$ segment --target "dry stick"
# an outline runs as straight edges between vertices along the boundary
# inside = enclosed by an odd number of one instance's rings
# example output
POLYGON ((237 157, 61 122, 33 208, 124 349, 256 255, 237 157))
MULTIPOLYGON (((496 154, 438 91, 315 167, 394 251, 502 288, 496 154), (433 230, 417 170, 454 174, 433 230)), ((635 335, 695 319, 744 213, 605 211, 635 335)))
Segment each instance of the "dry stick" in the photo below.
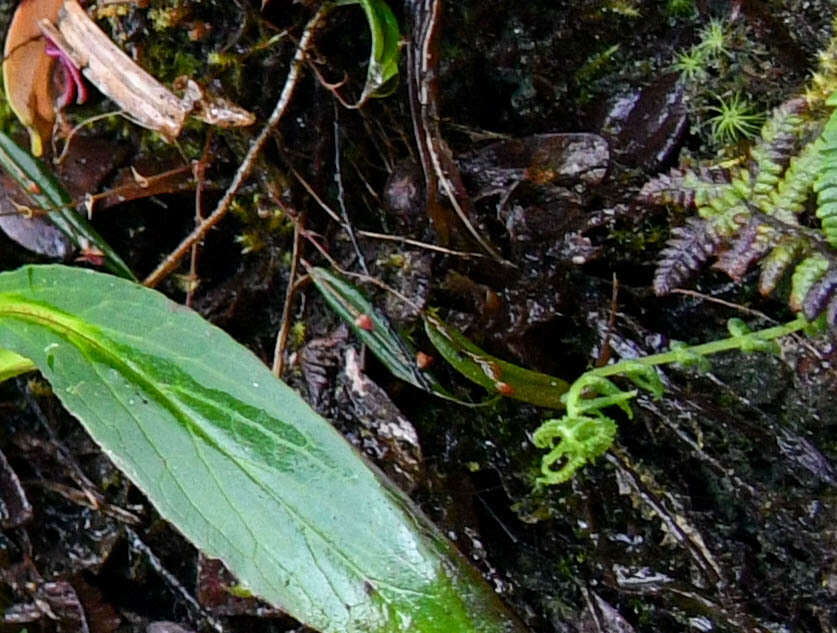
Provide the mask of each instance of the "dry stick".
POLYGON ((189 164, 149 176, 143 176, 134 171, 134 183, 127 184, 119 186, 94 194, 85 194, 83 201, 89 216, 95 211, 99 213, 104 210, 95 210, 96 204, 99 200, 114 196, 118 196, 127 191, 131 191, 135 190, 138 184, 143 188, 149 187, 159 181, 194 170, 189 164))
POLYGON ((360 230, 356 232, 358 236, 387 241, 392 241, 414 246, 424 249, 467 259, 478 259, 488 257, 485 254, 476 252, 455 250, 429 243, 397 235, 393 235, 360 230))
POLYGON ((313 188, 297 170, 286 160, 286 162, 289 166, 291 171, 294 176, 317 203, 335 222, 342 226, 343 222, 339 215, 319 196, 313 188))
POLYGON ((615 272, 612 277, 612 291, 610 313, 607 328, 601 345, 599 354, 595 366, 596 368, 606 366, 611 356, 612 350, 610 343, 612 334, 614 330, 615 326, 616 315, 618 307, 618 299, 619 283, 615 272))
POLYGON ((202 240, 205 236, 228 212, 235 195, 254 169, 257 156, 287 110, 292 96, 300 77, 300 71, 304 62, 310 43, 319 24, 332 7, 328 4, 322 6, 307 24, 298 45, 279 99, 265 126, 251 144, 247 154, 237 170, 232 182, 212 213, 183 240, 143 282, 147 287, 154 287, 174 269, 194 244, 202 240))
POLYGON ((294 220, 294 234, 291 264, 283 308, 280 328, 277 334, 272 367, 272 371, 277 378, 281 378, 284 368, 284 354, 291 326, 291 312, 294 298, 298 287, 295 282, 299 264, 301 249, 301 240, 304 230, 306 215, 302 213, 294 220))

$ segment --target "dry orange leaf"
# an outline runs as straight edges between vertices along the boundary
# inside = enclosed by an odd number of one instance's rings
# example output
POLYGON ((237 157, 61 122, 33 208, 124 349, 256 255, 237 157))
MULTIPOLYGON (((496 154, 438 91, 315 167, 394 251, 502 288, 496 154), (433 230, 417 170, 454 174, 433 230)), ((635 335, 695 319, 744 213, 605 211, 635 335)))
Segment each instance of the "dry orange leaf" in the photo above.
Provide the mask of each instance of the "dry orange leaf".
POLYGON ((2 69, 5 93, 10 106, 16 115, 29 131, 32 155, 42 156, 44 140, 50 138, 55 118, 55 94, 52 81, 52 76, 55 60, 46 54, 46 42, 37 23, 42 19, 56 21, 63 0, 22 0, 14 13, 6 36, 2 69))

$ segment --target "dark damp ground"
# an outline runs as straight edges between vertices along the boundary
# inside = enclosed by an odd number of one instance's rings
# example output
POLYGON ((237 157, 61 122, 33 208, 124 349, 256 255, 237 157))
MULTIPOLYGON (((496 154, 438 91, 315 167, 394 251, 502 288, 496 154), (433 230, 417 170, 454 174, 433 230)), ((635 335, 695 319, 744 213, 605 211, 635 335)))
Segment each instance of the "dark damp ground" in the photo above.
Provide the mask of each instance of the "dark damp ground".
MULTIPOLYGON (((326 264, 314 241, 346 269, 359 271, 361 256, 370 273, 420 305, 433 306, 487 351, 515 363, 572 380, 598 359, 606 336, 613 356, 653 353, 674 339, 697 343, 724 336, 728 318, 744 317, 754 329, 791 318, 783 303, 757 295, 752 274, 737 285, 718 273, 704 271, 690 287, 700 294, 656 298, 650 288, 655 262, 677 214, 634 202, 642 183, 681 162, 729 158, 746 146, 712 134, 712 115, 720 97, 740 93, 762 114, 801 92, 830 36, 833 6, 825 1, 462 1, 446 2, 439 62, 441 129, 475 206, 477 228, 512 266, 373 239, 361 230, 435 242, 427 219, 404 71, 395 93, 358 111, 341 108, 307 68, 290 110, 229 215, 201 246, 193 306, 270 363, 288 281, 295 220, 303 216, 313 239, 302 242, 302 256, 313 264, 326 264), (683 55, 700 44, 712 23, 721 25, 726 36, 715 64, 685 71, 683 55), (546 157, 564 165, 587 161, 589 171, 544 183, 528 176, 546 157), (359 248, 304 189, 301 179, 338 213, 345 207, 359 248), (580 151, 550 133, 591 133, 580 151)), ((786 339, 781 358, 761 353, 720 355, 707 373, 667 370, 665 398, 640 397, 634 420, 622 420, 615 448, 561 487, 535 489, 541 455, 529 435, 551 412, 506 399, 477 410, 432 399, 397 380, 368 352, 365 373, 382 388, 357 397, 346 374, 346 351, 361 348, 311 286, 301 289, 292 308, 285 378, 402 486, 459 546, 533 632, 697 631, 828 632, 837 630, 837 379, 829 337, 786 339)), ((234 598, 223 588, 234 583, 215 562, 204 560, 165 523, 60 407, 42 380, 30 375, 0 386, 0 492, 3 526, 0 536, 0 631, 142 632, 299 630, 299 624, 253 600, 234 598)), ((255 1, 153 0, 147 8, 124 5, 103 23, 119 43, 166 83, 183 74, 198 78, 265 119, 277 99, 301 28, 316 2, 271 1, 260 17, 255 1)), ((84 128, 73 149, 73 160, 102 169, 63 174, 81 194, 123 184, 132 165, 144 174, 159 173, 207 153, 204 206, 211 211, 245 152, 252 132, 187 127, 176 150, 123 120, 111 118, 84 128)), ((188 184, 173 182, 97 213, 93 222, 141 278, 193 228, 195 195, 188 184)), ((344 95, 358 94, 369 43, 361 11, 343 8, 317 37, 318 69, 329 82, 349 76, 344 95)), ((432 353, 414 311, 366 285, 375 302, 420 348, 432 353)), ((457 397, 479 401, 486 395, 437 359, 435 370, 457 397)), ((43 259, 1 236, 0 264, 4 270, 43 259)), ((67 111, 68 126, 113 107, 96 96, 90 104, 67 111)), ((183 301, 188 264, 160 288, 183 301)), ((464 233, 453 231, 452 250, 480 250, 464 233)), ((0 17, 7 23, 13 3, 1 2, 0 17)), ((410 17, 391 0, 402 25, 410 17)))

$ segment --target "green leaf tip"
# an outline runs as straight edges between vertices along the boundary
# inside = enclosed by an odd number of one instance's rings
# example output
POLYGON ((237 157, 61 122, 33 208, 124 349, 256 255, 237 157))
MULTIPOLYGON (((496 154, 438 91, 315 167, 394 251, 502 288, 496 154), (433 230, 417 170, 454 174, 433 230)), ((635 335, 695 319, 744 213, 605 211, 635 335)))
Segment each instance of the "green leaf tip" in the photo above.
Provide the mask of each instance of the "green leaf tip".
POLYGON ((105 269, 124 278, 134 280, 135 278, 131 270, 119 256, 85 219, 74 210, 71 198, 44 162, 36 158, 20 147, 6 133, 0 132, 0 165, 12 177, 31 199, 35 206, 49 212, 47 216, 54 225, 69 238, 72 243, 84 253, 95 253, 103 258, 103 264, 105 269))
POLYGON ((28 359, 8 350, 0 349, 0 383, 16 376, 36 369, 35 365, 28 359))
POLYGON ((397 78, 401 47, 401 35, 396 17, 387 3, 383 0, 337 0, 336 6, 361 5, 365 13, 371 37, 371 49, 364 88, 360 97, 353 107, 359 107, 369 99, 389 96, 395 89, 395 79, 397 78))

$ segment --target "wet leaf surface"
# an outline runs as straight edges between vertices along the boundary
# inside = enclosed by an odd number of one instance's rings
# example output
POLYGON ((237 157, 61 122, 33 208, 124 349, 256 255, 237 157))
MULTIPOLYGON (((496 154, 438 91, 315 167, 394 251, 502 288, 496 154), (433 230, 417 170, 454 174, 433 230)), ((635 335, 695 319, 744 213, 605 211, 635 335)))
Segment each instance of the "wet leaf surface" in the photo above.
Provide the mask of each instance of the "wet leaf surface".
MULTIPOLYGON (((325 81, 349 80, 336 89, 343 98, 362 94, 372 47, 366 13, 358 6, 337 9, 318 32, 286 116, 273 133, 225 219, 204 237, 193 270, 187 260, 160 287, 178 302, 194 284, 193 305, 268 362, 273 353, 288 285, 294 285, 283 376, 380 468, 392 473, 535 633, 613 630, 664 633, 687 630, 832 633, 837 602, 835 507, 835 357, 832 341, 796 338, 783 342, 783 358, 718 356, 709 373, 667 370, 665 400, 640 400, 635 421, 621 420, 617 449, 559 489, 534 489, 540 456, 528 437, 545 416, 543 409, 504 397, 482 408, 463 408, 427 395, 394 375, 362 343, 363 327, 352 333, 304 277, 304 263, 374 277, 409 300, 405 303, 380 286, 358 282, 366 301, 411 347, 431 356, 430 371, 460 400, 483 401, 486 392, 447 364, 418 325, 417 314, 430 306, 490 356, 570 381, 598 362, 662 350, 671 338, 697 343, 723 336, 730 316, 766 325, 743 307, 782 321, 789 317, 775 301, 758 298, 746 273, 738 286, 710 273, 694 288, 701 295, 652 298, 653 263, 680 213, 636 202, 645 182, 685 158, 708 181, 724 180, 734 166, 708 174, 700 165, 729 150, 707 141, 709 95, 740 91, 765 111, 800 93, 831 33, 832 6, 826 2, 722 2, 658 3, 551 0, 442 3, 436 57, 423 72, 408 58, 395 93, 355 111, 339 107, 325 81), (409 72, 435 89, 434 107, 425 110, 442 170, 462 172, 453 192, 476 231, 507 263, 491 258, 459 220, 441 183, 427 184, 409 94, 409 72), (711 19, 724 23, 731 55, 712 60, 697 84, 671 74, 679 55, 697 44, 711 19), (570 178, 571 153, 560 145, 570 138, 587 138, 590 170, 570 178), (428 199, 451 214, 447 242, 428 217, 428 199)), ((59 625, 40 611, 24 583, 70 582, 93 633, 269 632, 298 630, 299 625, 227 590, 237 582, 206 561, 156 514, 41 386, 18 377, 0 387, 4 423, 0 446, 32 507, 33 520, 0 534, 1 605, 30 620, 0 630, 54 633, 59 625), (94 589, 91 598, 77 580, 80 576, 94 589)), ((217 130, 209 137, 201 124, 187 124, 176 150, 120 119, 89 120, 114 106, 93 91, 86 107, 68 106, 56 131, 59 148, 68 129, 84 122, 82 134, 102 144, 88 153, 75 135, 80 161, 61 179, 76 208, 83 207, 85 193, 96 194, 92 223, 138 275, 152 269, 195 226, 196 200, 207 215, 232 179, 257 130, 217 130)), ((183 75, 255 112, 259 128, 274 107, 304 25, 319 3, 271 0, 259 14, 255 3, 160 0, 149 6, 97 4, 109 17, 90 10, 110 38, 168 86, 183 75)), ((432 2, 391 2, 409 56, 419 15, 432 2)), ((691 204, 676 170, 651 196, 677 207, 691 204)), ((0 261, 5 271, 38 257, 6 242, 0 261)), ((0 3, 0 17, 8 23, 14 3, 0 3)))
POLYGON ((437 630, 437 622, 467 630, 515 630, 519 625, 446 544, 445 538, 408 511, 409 500, 368 468, 333 429, 244 348, 188 310, 141 286, 110 276, 64 267, 32 267, 4 275, 2 346, 23 351, 44 373, 68 410, 73 411, 93 437, 166 518, 174 522, 205 554, 223 559, 236 573, 246 588, 321 631, 403 630, 401 617, 408 617, 417 630, 437 630), (346 522, 363 503, 378 527, 346 522), (125 316, 146 333, 140 338, 125 328, 125 316), (171 348, 175 336, 181 339, 177 351, 171 348), (187 474, 197 467, 204 475, 187 474))

